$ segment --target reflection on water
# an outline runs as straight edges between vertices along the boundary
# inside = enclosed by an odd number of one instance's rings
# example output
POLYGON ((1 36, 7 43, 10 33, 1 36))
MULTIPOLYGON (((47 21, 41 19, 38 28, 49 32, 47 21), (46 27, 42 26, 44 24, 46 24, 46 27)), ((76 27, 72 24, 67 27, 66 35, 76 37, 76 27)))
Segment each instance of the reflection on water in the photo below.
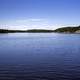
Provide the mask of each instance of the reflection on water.
POLYGON ((80 80, 80 35, 78 34, 64 34, 46 33, 20 33, 16 34, 15 33, 11 34, 0 34, 0 80, 80 80))

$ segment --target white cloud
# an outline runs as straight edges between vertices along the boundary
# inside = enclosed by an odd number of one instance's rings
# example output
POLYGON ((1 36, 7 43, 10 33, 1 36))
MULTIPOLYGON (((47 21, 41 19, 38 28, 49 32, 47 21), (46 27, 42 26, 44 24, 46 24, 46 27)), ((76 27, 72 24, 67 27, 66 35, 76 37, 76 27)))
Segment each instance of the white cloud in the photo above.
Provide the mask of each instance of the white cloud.
POLYGON ((37 22, 44 21, 44 19, 35 19, 31 18, 33 19, 24 19, 14 21, 19 23, 20 21, 21 23, 24 22, 37 22))
POLYGON ((28 19, 31 21, 43 21, 43 19, 28 19))
POLYGON ((8 26, 8 29, 54 29, 54 27, 52 23, 50 23, 50 21, 46 19, 41 19, 37 18, 33 19, 35 18, 31 18, 29 19, 22 19, 16 20, 6 21, 6 25, 8 26))

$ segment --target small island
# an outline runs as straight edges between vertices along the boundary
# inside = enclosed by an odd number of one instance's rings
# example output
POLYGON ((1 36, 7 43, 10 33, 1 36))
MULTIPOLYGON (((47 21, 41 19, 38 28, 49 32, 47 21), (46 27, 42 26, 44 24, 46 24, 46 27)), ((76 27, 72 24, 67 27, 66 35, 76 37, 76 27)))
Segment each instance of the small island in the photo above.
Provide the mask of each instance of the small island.
POLYGON ((0 29, 0 33, 53 33, 51 32, 58 33, 80 33, 80 26, 76 26, 78 27, 64 27, 53 30, 40 29, 36 29, 26 30, 12 30, 4 29, 0 29))

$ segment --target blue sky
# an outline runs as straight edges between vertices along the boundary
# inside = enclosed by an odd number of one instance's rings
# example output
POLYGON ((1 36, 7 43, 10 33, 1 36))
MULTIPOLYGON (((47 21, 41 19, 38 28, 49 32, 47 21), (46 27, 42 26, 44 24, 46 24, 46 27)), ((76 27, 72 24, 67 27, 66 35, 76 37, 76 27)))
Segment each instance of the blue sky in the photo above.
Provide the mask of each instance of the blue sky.
POLYGON ((0 0, 0 26, 1 28, 16 29, 34 29, 32 28, 40 29, 38 28, 45 29, 55 29, 59 27, 69 26, 73 26, 80 25, 80 0, 0 0))

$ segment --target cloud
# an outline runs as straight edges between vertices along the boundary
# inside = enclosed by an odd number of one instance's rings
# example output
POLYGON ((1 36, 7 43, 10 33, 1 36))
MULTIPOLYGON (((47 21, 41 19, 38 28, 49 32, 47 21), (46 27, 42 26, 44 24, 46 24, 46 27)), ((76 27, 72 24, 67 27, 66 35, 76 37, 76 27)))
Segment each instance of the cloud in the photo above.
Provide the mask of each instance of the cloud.
POLYGON ((24 19, 14 21, 19 23, 20 21, 20 23, 25 22, 40 22, 45 20, 43 19, 37 19, 31 18, 33 19, 24 19))
POLYGON ((6 21, 6 23, 9 29, 52 29, 52 25, 53 26, 49 21, 50 20, 44 19, 34 18, 30 18, 28 19, 20 19, 16 20, 6 21))
POLYGON ((43 19, 28 19, 31 21, 43 21, 43 19))

